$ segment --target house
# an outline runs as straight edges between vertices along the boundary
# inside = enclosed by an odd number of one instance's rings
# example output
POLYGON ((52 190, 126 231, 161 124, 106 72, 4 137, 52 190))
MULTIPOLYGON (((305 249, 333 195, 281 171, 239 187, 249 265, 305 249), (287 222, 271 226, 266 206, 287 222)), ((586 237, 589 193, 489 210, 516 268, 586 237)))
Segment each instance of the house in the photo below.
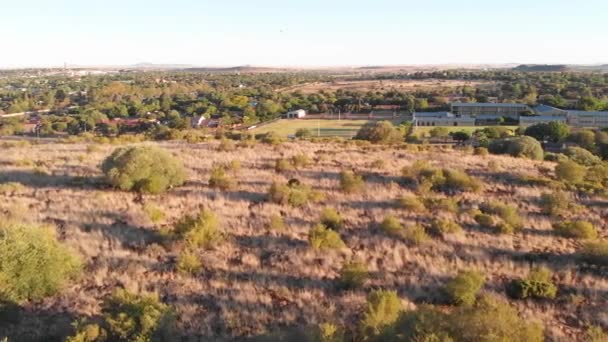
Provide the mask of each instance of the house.
POLYGON ((296 110, 288 112, 287 113, 282 115, 283 118, 291 119, 292 118, 302 118, 306 116, 306 111, 302 109, 297 109, 299 110, 296 110))
POLYGON ((452 113, 448 112, 415 112, 413 115, 413 125, 416 126, 475 126, 475 118, 467 115, 458 116, 452 113))

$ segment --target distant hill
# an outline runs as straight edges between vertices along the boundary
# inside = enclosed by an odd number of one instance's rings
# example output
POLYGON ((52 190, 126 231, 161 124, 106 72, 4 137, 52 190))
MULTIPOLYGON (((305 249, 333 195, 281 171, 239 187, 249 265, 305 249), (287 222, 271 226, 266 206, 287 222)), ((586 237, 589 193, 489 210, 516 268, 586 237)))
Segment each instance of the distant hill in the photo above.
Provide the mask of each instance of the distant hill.
POLYGON ((570 68, 566 65, 551 65, 547 64, 543 65, 527 65, 523 64, 511 69, 515 71, 530 72, 561 72, 568 71, 569 69, 570 68))
POLYGON ((608 72, 608 64, 594 65, 568 65, 558 64, 554 65, 548 64, 543 65, 539 64, 522 64, 511 69, 515 71, 530 72, 564 72, 568 71, 591 72, 608 72))

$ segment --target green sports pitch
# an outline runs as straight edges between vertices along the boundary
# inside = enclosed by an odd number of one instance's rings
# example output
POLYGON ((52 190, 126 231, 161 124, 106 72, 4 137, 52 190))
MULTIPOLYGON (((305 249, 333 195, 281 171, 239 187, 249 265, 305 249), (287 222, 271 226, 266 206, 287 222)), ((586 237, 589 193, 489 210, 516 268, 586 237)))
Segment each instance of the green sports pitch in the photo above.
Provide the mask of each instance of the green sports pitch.
MULTIPOLYGON (((338 136, 339 137, 354 137, 361 127, 371 121, 366 119, 352 120, 306 119, 282 119, 277 121, 258 127, 252 129, 251 131, 256 134, 264 134, 269 132, 273 132, 282 136, 290 136, 295 135, 296 131, 300 129, 309 129, 313 136, 330 137, 338 136)), ((393 121, 394 125, 399 123, 403 120, 393 121)))

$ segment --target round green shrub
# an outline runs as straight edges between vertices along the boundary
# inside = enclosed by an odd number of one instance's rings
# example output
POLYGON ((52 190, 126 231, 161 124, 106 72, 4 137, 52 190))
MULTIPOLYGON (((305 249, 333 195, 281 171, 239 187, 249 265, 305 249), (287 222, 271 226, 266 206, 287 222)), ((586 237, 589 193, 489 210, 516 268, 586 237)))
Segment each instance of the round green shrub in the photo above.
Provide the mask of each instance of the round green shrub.
POLYGON ((340 271, 340 275, 338 281, 339 287, 343 289, 353 289, 360 288, 368 278, 368 271, 366 266, 364 263, 353 261, 355 262, 349 262, 343 265, 342 269, 340 271))
POLYGON ((360 129, 354 139, 361 140, 365 140, 369 141, 373 143, 394 143, 402 141, 404 138, 403 133, 390 122, 388 121, 379 121, 377 122, 372 122, 365 125, 360 129))
POLYGON ((548 269, 544 268, 536 268, 530 272, 530 275, 526 278, 513 280, 507 287, 507 294, 511 297, 517 299, 524 299, 528 298, 541 299, 552 299, 556 297, 557 292, 557 288, 551 279, 552 275, 548 269))
POLYGON ((341 249, 346 247, 340 236, 337 232, 330 229, 321 224, 319 224, 314 227, 310 230, 308 239, 311 245, 314 249, 322 250, 333 249, 341 249))
POLYGON ((573 161, 567 160, 559 162, 558 163, 555 168, 555 173, 558 180, 564 181, 573 184, 581 183, 584 179, 586 172, 586 168, 573 161))
POLYGON ((124 290, 120 290, 115 293, 103 303, 102 310, 105 322, 108 327, 108 333, 112 340, 117 341, 169 341, 173 340, 175 319, 175 315, 170 307, 159 300, 157 295, 138 295, 130 293, 124 290))
POLYGON ((608 241, 604 240, 603 241, 587 242, 582 248, 580 252, 582 261, 592 264, 603 266, 608 266, 608 241))
POLYGON ((542 160, 544 153, 541 144, 534 138, 526 136, 512 138, 498 139, 491 142, 488 148, 489 152, 496 154, 508 154, 515 157, 521 157, 536 160, 542 160))
POLYGON ((448 297, 450 302, 459 305, 473 305, 475 302, 478 294, 485 284, 485 278, 481 273, 473 271, 463 271, 449 281, 445 286, 444 291, 448 297))
POLYGON ((327 227, 334 230, 337 230, 341 228, 343 223, 343 220, 339 213, 333 208, 326 208, 322 211, 320 219, 321 224, 322 224, 327 227))
POLYGON ((567 221, 555 223, 553 226, 554 231, 559 235, 563 237, 569 238, 582 239, 594 239, 598 237, 598 233, 593 224, 587 221, 567 221))
POLYGON ((124 191, 135 191, 156 194, 161 193, 172 187, 182 185, 186 178, 186 174, 181 162, 166 151, 157 147, 147 146, 118 148, 102 163, 101 168, 103 172, 111 185, 124 191))
POLYGON ((14 301, 37 300, 55 294, 80 274, 81 268, 81 261, 65 247, 57 241, 54 230, 48 226, 38 226, 15 223, 0 223, 0 297, 14 301))

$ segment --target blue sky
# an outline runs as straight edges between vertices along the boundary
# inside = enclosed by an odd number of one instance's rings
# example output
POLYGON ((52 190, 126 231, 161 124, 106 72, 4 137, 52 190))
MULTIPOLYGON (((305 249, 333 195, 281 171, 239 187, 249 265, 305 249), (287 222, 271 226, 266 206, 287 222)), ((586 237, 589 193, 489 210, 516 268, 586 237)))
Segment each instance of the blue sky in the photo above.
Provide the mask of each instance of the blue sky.
POLYGON ((131 64, 143 62, 160 63, 177 63, 214 66, 246 65, 289 66, 392 65, 467 63, 576 63, 583 64, 608 63, 608 0, 507 0, 503 1, 485 0, 425 0, 421 1, 395 0, 346 1, 340 0, 198 0, 147 1, 139 0, 74 1, 70 0, 0 0, 0 28, 3 38, 0 67, 49 66, 68 64, 89 65, 131 64))

